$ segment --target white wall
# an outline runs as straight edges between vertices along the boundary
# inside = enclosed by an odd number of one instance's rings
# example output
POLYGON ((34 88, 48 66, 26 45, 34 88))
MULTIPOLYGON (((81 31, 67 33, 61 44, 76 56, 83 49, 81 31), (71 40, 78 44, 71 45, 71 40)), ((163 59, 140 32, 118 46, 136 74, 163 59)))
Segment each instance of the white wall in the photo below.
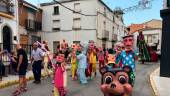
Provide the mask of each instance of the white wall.
POLYGON ((13 43, 17 43, 17 42, 13 40, 14 38, 13 37, 16 36, 17 36, 18 41, 19 40, 18 29, 18 8, 17 10, 18 6, 17 0, 15 0, 13 1, 14 7, 14 18, 12 19, 10 19, 3 17, 0 16, 1 20, 2 18, 2 23, 0 23, 0 43, 3 43, 3 38, 2 37, 3 35, 2 34, 3 32, 2 31, 4 26, 6 26, 10 27, 12 34, 12 39, 11 38, 12 42, 13 43))
MULTIPOLYGON (((106 42, 107 45, 105 46, 110 47, 112 46, 112 42, 108 42, 112 40, 113 28, 113 22, 107 19, 107 18, 100 14, 96 17, 97 16, 89 16, 77 15, 65 8, 57 4, 54 5, 42 6, 41 7, 43 11, 42 20, 43 39, 46 39, 50 41, 61 41, 62 39, 66 39, 71 45, 72 41, 79 40, 85 42, 89 40, 93 40, 96 42, 97 46, 99 46, 103 43, 101 43, 101 40, 96 39, 102 37, 102 33, 104 30, 103 22, 105 21, 106 23, 106 30, 109 31, 109 41, 106 42), (72 30, 73 24, 73 18, 76 17, 80 17, 81 21, 81 30, 72 30), (53 27, 53 20, 60 20, 60 30, 62 30, 58 32, 54 32, 52 29, 53 27), (55 6, 59 6, 59 15, 53 15, 53 7, 55 6), (55 39, 55 40, 52 39, 56 38, 55 39), (96 32, 97 29, 97 34, 96 32)), ((79 1, 75 1, 73 2, 61 3, 65 6, 69 7, 70 9, 74 9, 74 3, 80 3, 81 14, 82 13, 88 15, 97 15, 97 11, 104 13, 104 5, 102 4, 97 0, 81 0, 79 1)), ((112 20, 113 20, 113 13, 112 13, 106 8, 107 17, 112 20)), ((53 48, 52 45, 51 43, 51 48, 53 48)))
MULTIPOLYGON (((97 27, 98 31, 97 29, 98 33, 98 38, 102 39, 100 38, 102 38, 102 34, 104 30, 109 31, 109 38, 107 42, 106 40, 106 47, 112 47, 112 41, 111 43, 112 37, 112 35, 114 31, 113 30, 113 13, 108 10, 104 5, 99 2, 98 2, 97 6, 98 4, 97 11, 99 12, 97 18, 97 23, 98 29, 97 27), (106 16, 102 15, 104 14, 104 7, 106 11, 105 14, 106 12, 106 16), (104 27, 104 21, 106 24, 105 28, 106 27, 105 29, 104 27), (103 14, 100 14, 101 13, 103 14)), ((102 40, 98 40, 98 44, 101 45, 102 44, 102 40)))
POLYGON ((88 42, 90 40, 95 40, 94 36, 95 36, 96 31, 95 30, 89 31, 84 30, 86 31, 79 30, 81 31, 77 31, 63 32, 54 32, 46 33, 48 32, 43 32, 42 37, 43 39, 48 40, 50 49, 53 49, 53 41, 61 41, 61 43, 64 38, 68 43, 69 45, 70 46, 73 42, 74 41, 88 42))
MULTIPOLYGON (((162 36, 162 30, 160 29, 156 29, 152 30, 147 30, 143 31, 143 35, 157 34, 158 34, 159 40, 159 44, 157 49, 161 49, 161 45, 162 39, 161 40, 162 36)), ((137 43, 137 37, 139 34, 140 33, 136 32, 133 34, 135 39, 135 45, 134 43, 135 47, 137 43)))

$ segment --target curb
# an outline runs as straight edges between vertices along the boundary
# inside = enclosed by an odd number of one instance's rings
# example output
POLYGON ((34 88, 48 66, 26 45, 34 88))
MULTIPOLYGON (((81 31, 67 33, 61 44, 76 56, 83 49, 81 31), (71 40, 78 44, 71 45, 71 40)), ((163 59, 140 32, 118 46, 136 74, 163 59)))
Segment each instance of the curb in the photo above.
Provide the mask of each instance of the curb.
MULTIPOLYGON (((19 82, 18 78, 17 80, 13 80, 2 83, 0 83, 0 89, 2 89, 6 87, 7 87, 18 84, 19 82)), ((26 78, 28 82, 29 81, 34 79, 33 75, 32 74, 31 76, 30 76, 26 78)), ((48 75, 42 74, 41 77, 43 78, 47 76, 48 75)), ((50 75, 54 74, 53 73, 50 69, 50 75)), ((68 71, 71 69, 69 68, 65 69, 68 71)), ((43 73, 43 72, 42 71, 42 73, 43 73)))
POLYGON ((160 96, 159 92, 156 86, 156 84, 153 79, 153 76, 161 69, 159 68, 155 69, 150 75, 150 78, 149 79, 151 87, 153 91, 154 96, 160 96))

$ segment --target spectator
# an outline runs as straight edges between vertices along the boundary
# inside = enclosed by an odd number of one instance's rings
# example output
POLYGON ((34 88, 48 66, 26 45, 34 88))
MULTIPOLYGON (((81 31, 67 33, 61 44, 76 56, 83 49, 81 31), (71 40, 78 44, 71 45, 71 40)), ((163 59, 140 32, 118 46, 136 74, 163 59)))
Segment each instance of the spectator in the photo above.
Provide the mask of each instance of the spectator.
POLYGON ((18 67, 17 62, 17 57, 15 51, 12 51, 11 54, 11 59, 12 69, 14 70, 14 74, 16 74, 17 70, 17 65, 18 67))
POLYGON ((26 72, 28 64, 28 60, 26 51, 25 50, 21 48, 20 44, 17 44, 16 48, 17 50, 17 57, 18 57, 17 61, 18 67, 17 65, 17 70, 19 77, 19 85, 17 89, 13 92, 13 95, 16 96, 20 94, 22 93, 20 92, 26 92, 27 90, 26 86, 27 87, 26 72))
POLYGON ((32 65, 32 69, 34 77, 34 79, 33 83, 39 84, 40 82, 41 84, 41 74, 42 62, 44 54, 44 53, 39 47, 38 49, 38 45, 39 44, 35 43, 34 42, 33 47, 31 59, 31 63, 34 63, 32 65))
POLYGON ((3 67, 2 58, 2 52, 0 48, 0 83, 2 80, 3 72, 2 71, 3 67))
POLYGON ((4 50, 2 53, 2 75, 6 77, 7 77, 7 73, 5 69, 5 66, 9 66, 10 64, 10 60, 9 55, 7 50, 4 50))

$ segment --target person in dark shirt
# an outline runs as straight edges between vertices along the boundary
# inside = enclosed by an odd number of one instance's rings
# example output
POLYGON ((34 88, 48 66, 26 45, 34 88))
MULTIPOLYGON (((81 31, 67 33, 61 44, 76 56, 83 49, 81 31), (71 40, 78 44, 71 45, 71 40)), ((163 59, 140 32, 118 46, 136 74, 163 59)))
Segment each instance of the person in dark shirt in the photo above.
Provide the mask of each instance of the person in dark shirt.
POLYGON ((27 90, 26 86, 27 86, 26 76, 26 72, 28 64, 28 61, 27 54, 24 49, 21 48, 20 44, 18 44, 16 45, 17 53, 17 57, 18 57, 17 61, 18 67, 17 65, 17 70, 19 77, 19 85, 17 89, 15 89, 17 90, 13 92, 13 94, 14 96, 18 95, 22 92, 28 91, 27 90))

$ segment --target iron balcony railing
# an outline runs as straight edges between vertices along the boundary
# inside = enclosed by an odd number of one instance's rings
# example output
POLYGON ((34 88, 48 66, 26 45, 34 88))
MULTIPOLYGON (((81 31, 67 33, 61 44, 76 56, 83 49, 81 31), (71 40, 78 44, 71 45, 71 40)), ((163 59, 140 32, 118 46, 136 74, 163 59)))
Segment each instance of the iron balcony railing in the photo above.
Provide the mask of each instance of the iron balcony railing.
POLYGON ((109 31, 105 30, 103 30, 102 37, 103 40, 108 40, 109 38, 109 31))
POLYGON ((27 18, 25 22, 27 23, 25 25, 27 26, 25 26, 27 30, 32 31, 36 31, 34 32, 42 30, 42 23, 34 20, 28 19, 27 18))
POLYGON ((0 4, 0 12, 2 12, 10 15, 14 15, 14 7, 0 4))

